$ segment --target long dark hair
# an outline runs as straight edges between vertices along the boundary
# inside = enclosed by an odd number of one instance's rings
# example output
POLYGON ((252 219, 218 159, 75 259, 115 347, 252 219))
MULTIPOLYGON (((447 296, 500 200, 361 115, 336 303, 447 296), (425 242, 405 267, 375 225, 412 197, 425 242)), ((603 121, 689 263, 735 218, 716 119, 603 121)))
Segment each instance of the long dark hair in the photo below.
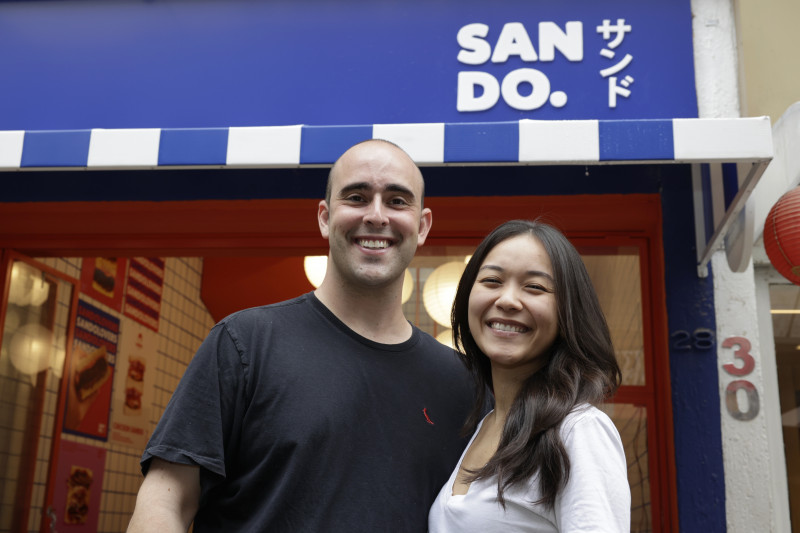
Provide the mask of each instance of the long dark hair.
POLYGON ((570 461, 559 434, 559 427, 566 416, 577 406, 584 403, 595 404, 613 395, 621 383, 621 373, 615 357, 608 327, 593 286, 579 253, 563 234, 554 227, 539 221, 513 220, 496 227, 481 243, 468 263, 459 283, 451 315, 454 343, 463 361, 475 379, 478 392, 475 405, 465 426, 466 432, 473 433, 485 412, 487 388, 491 390, 492 385, 490 361, 477 345, 469 329, 468 312, 470 294, 483 261, 491 250, 502 241, 519 235, 528 234, 539 240, 549 256, 553 270, 558 320, 558 335, 548 352, 546 365, 525 380, 511 406, 496 453, 484 467, 471 473, 469 481, 497 476, 499 502, 505 507, 504 490, 510 486, 527 481, 538 471, 540 478, 541 503, 552 509, 557 494, 567 482, 570 471, 570 461))

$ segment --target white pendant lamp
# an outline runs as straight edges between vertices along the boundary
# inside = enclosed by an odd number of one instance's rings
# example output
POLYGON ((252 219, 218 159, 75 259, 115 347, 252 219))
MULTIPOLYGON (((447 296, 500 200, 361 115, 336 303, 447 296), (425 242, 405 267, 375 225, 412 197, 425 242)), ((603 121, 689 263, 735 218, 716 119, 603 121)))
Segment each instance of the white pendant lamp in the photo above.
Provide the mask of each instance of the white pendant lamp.
POLYGON ((442 264, 433 271, 426 281, 423 290, 423 304, 429 316, 439 324, 446 327, 450 327, 450 315, 457 288, 458 283, 465 268, 465 264, 459 260, 442 264))

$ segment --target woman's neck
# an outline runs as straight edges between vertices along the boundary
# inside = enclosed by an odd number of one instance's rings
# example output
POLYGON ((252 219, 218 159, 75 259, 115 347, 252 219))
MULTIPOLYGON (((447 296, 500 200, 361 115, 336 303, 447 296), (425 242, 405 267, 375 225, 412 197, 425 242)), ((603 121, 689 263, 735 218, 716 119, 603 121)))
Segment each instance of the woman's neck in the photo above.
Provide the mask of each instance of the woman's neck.
POLYGON ((513 369, 499 368, 493 365, 492 368, 492 383, 494 395, 494 409, 497 422, 504 424, 509 411, 522 385, 522 380, 517 373, 513 369))

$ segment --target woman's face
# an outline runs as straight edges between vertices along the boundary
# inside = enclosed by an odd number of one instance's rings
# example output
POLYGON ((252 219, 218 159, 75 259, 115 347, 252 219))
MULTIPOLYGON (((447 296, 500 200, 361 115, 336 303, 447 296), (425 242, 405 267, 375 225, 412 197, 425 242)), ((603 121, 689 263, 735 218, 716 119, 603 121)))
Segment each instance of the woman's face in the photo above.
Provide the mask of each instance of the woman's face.
POLYGON ((558 332, 558 317, 552 266, 548 255, 538 239, 528 234, 523 234, 503 240, 489 252, 481 266, 469 297, 468 315, 470 331, 479 348, 490 358, 492 365, 517 370, 526 377, 541 369, 546 362, 543 356, 556 339, 558 332))

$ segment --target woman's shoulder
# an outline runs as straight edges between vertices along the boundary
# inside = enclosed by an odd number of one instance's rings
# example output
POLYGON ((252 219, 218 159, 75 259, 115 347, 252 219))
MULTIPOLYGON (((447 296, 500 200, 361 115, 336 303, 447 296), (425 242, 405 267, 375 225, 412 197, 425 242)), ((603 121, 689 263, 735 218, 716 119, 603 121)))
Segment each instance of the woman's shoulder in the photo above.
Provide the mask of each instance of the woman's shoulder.
POLYGON ((597 407, 587 403, 576 405, 571 412, 567 414, 562 423, 561 429, 562 435, 567 435, 577 428, 582 431, 590 431, 593 429, 606 432, 610 430, 614 433, 618 432, 611 418, 604 411, 597 407))
POLYGON ((599 468, 605 471, 609 468, 618 468, 623 474, 626 470, 626 462, 624 448, 619 432, 611 418, 604 411, 597 407, 588 405, 577 406, 565 419, 561 429, 561 437, 573 463, 576 468, 585 470, 588 464, 596 463, 591 469, 599 468), (584 466, 578 467, 579 463, 584 466))

